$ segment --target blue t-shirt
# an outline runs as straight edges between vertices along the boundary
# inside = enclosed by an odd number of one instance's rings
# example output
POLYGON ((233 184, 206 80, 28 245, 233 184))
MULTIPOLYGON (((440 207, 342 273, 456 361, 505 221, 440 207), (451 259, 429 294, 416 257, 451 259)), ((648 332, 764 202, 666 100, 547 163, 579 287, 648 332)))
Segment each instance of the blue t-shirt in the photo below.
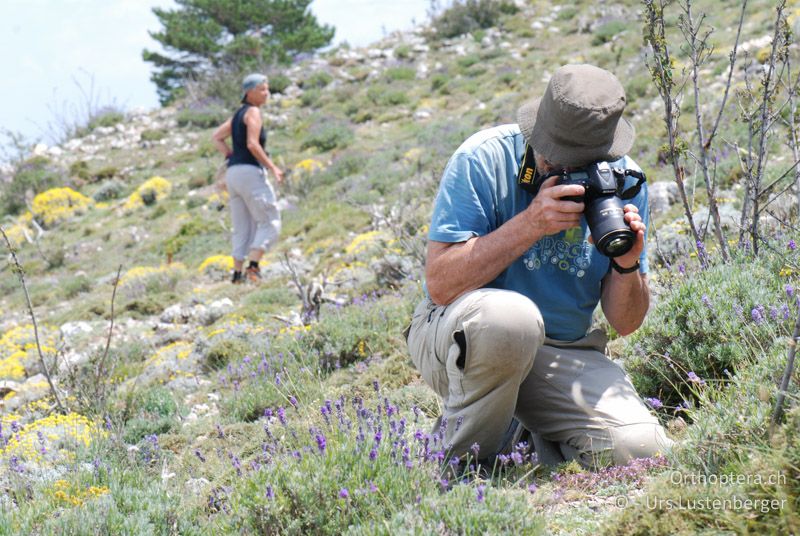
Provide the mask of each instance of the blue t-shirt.
MULTIPOLYGON (((534 197, 516 183, 526 146, 524 138, 516 124, 499 126, 478 132, 465 141, 452 157, 445 168, 434 207, 428 239, 448 243, 462 242, 474 237, 487 235, 528 207, 534 197)), ((572 341, 583 337, 589 329, 593 312, 601 297, 601 281, 610 269, 610 260, 587 241, 591 233, 582 215, 580 226, 541 239, 485 287, 511 290, 521 293, 535 302, 543 315, 547 337, 555 340, 572 341)), ((625 202, 636 205, 644 223, 648 223, 646 183, 633 199, 625 202)), ((633 160, 626 156, 611 164, 617 167, 640 170, 633 160)), ((641 273, 647 273, 646 248, 640 257, 641 273)))

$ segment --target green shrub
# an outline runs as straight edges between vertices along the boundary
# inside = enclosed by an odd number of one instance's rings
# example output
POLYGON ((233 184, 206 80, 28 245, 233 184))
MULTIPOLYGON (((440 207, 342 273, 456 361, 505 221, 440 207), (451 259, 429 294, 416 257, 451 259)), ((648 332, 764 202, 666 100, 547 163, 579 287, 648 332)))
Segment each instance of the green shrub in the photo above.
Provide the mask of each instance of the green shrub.
POLYGON ((310 127, 306 136, 301 145, 301 149, 315 148, 321 151, 328 151, 337 148, 342 148, 348 146, 353 139, 354 135, 348 126, 340 120, 332 119, 319 121, 310 127))
POLYGON ((441 73, 437 73, 431 77, 431 89, 434 91, 438 90, 442 88, 446 85, 450 78, 446 75, 441 73))
POLYGON ((371 86, 367 91, 367 97, 376 105, 382 107, 396 106, 398 105, 407 104, 410 100, 406 92, 400 89, 395 89, 385 85, 379 84, 371 86))
POLYGON ((269 76, 269 88, 271 93, 283 94, 287 88, 291 85, 292 81, 288 76, 278 73, 280 74, 274 74, 269 76))
POLYGON ((2 185, 2 213, 15 214, 26 208, 26 197, 29 192, 34 195, 54 187, 64 185, 66 179, 62 170, 55 166, 45 157, 37 156, 27 160, 17 167, 10 182, 2 185))
POLYGON ((83 180, 89 180, 91 176, 88 163, 84 160, 77 160, 70 165, 69 172, 70 176, 79 178, 83 180))
POLYGON ((107 166, 96 170, 92 175, 92 180, 97 181, 114 178, 119 173, 119 169, 114 166, 107 166))
POLYGON ((397 67, 392 67, 387 69, 385 73, 386 78, 389 82, 398 81, 414 80, 416 76, 416 70, 412 67, 402 66, 397 67))
POLYGON ((775 256, 762 256, 754 262, 752 258, 740 254, 732 263, 711 266, 705 270, 682 277, 659 297, 659 305, 650 312, 643 326, 625 341, 624 354, 629 357, 627 368, 639 392, 647 396, 656 396, 673 407, 693 397, 692 387, 701 381, 723 380, 748 363, 759 358, 775 339, 788 335, 795 298, 790 296, 774 275, 781 270, 782 258, 775 256))
POLYGON ((465 56, 458 58, 456 62, 459 67, 463 70, 465 70, 474 65, 480 62, 482 60, 478 54, 470 54, 465 56))
POLYGON ((199 104, 180 109, 176 115, 177 124, 182 127, 190 126, 198 128, 212 128, 219 125, 229 118, 233 114, 219 106, 199 104))
POLYGON ((321 367, 328 370, 349 365, 357 361, 362 361, 373 355, 390 355, 402 347, 402 331, 411 313, 409 304, 400 299, 392 297, 380 297, 373 293, 369 295, 365 294, 355 300, 353 305, 339 308, 323 308, 319 322, 308 332, 297 338, 291 345, 304 355, 317 356, 321 367))
POLYGON ((454 486, 446 493, 450 483, 442 479, 438 462, 420 460, 418 440, 408 438, 409 448, 403 451, 392 438, 396 426, 387 422, 397 417, 415 429, 421 429, 411 412, 393 405, 384 397, 385 411, 378 405, 377 412, 359 396, 331 398, 323 401, 316 389, 318 379, 309 374, 293 375, 293 382, 278 385, 272 373, 262 383, 262 390, 274 393, 274 406, 265 406, 272 418, 263 420, 272 461, 244 475, 229 499, 238 506, 230 516, 220 516, 219 521, 230 525, 220 527, 222 533, 287 534, 514 534, 538 535, 543 533, 543 517, 533 513, 528 502, 530 494, 522 486, 499 490, 481 481, 454 486), (311 422, 304 408, 318 406, 317 419, 311 422), (306 381, 297 386, 297 376, 306 381))
POLYGON ((83 274, 67 278, 61 285, 61 290, 66 299, 71 299, 82 293, 89 292, 92 287, 92 280, 87 275, 83 274))
POLYGON ((177 255, 190 241, 196 237, 207 235, 215 231, 215 224, 206 219, 194 218, 182 224, 178 231, 173 235, 164 241, 163 246, 164 253, 168 255, 177 255))
POLYGON ((123 310, 129 313, 135 318, 144 318, 159 314, 168 306, 178 300, 178 296, 172 292, 161 292, 163 293, 142 295, 129 300, 123 306, 123 310))
POLYGON ((450 38, 469 33, 479 29, 489 28, 497 25, 504 14, 516 14, 518 9, 513 2, 502 0, 455 0, 450 7, 433 19, 432 23, 436 38, 450 38))
POLYGON ((105 182, 92 194, 92 198, 96 201, 106 201, 110 199, 116 199, 122 197, 127 187, 120 181, 114 179, 105 182))
POLYGON ((212 345, 205 354, 203 362, 204 367, 208 370, 218 370, 223 368, 233 361, 240 359, 245 356, 250 352, 250 347, 243 341, 239 339, 225 339, 212 345))
POLYGON ((163 434, 169 432, 177 422, 178 407, 172 392, 164 386, 153 386, 135 395, 132 402, 132 412, 134 417, 125 423, 123 438, 126 443, 135 444, 146 436, 163 434))
POLYGON ((142 131, 140 135, 140 141, 148 141, 150 142, 159 141, 165 138, 169 133, 164 129, 147 129, 142 131))
POLYGON ((87 127, 90 131, 100 127, 111 127, 125 120, 125 115, 123 112, 112 107, 106 107, 97 112, 90 120, 87 127))
POLYGON ((327 72, 323 71, 318 71, 313 73, 307 78, 301 82, 301 87, 305 89, 315 88, 320 90, 330 84, 333 80, 333 76, 327 72))
POLYGON ((318 104, 322 96, 322 93, 320 89, 311 87, 313 88, 305 89, 300 98, 302 105, 306 107, 316 107, 318 104))
POLYGON ((405 44, 399 44, 395 49, 394 53, 397 58, 402 59, 407 59, 411 57, 412 49, 409 45, 405 44))
POLYGON ((629 22, 618 20, 612 20, 600 26, 595 30, 591 43, 594 47, 611 41, 618 35, 626 31, 629 26, 629 22))
POLYGON ((572 21, 578 12, 578 8, 571 6, 562 6, 562 9, 558 12, 557 16, 557 20, 562 21, 572 21))
MULTIPOLYGON (((800 501, 800 481, 797 477, 797 469, 800 465, 800 409, 795 407, 787 411, 785 423, 777 427, 771 439, 768 431, 775 400, 776 373, 784 368, 787 348, 776 345, 765 354, 722 384, 710 383, 694 387, 700 398, 700 406, 687 411, 693 422, 670 454, 671 467, 664 477, 650 482, 639 496, 616 515, 612 515, 603 526, 603 534, 623 535, 646 534, 658 535, 703 533, 709 526, 709 509, 670 508, 671 504, 706 504, 709 500, 732 501, 736 498, 754 500, 771 507, 758 510, 758 515, 742 516, 742 509, 722 507, 714 510, 713 526, 719 534, 789 534, 797 522, 796 509, 790 506, 800 501)), ((789 399, 797 400, 797 389, 795 385, 790 390, 789 399)))

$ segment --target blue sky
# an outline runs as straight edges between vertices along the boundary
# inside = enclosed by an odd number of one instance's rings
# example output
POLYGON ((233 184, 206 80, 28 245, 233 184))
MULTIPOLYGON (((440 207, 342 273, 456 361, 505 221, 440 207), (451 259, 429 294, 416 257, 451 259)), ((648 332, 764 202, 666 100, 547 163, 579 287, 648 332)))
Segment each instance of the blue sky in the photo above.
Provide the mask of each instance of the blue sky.
MULTIPOLYGON (((173 0, 2 0, 0 11, 0 69, 4 77, 0 102, 0 128, 22 133, 31 140, 47 138, 47 128, 56 116, 71 118, 82 113, 88 98, 80 92, 92 93, 94 103, 115 105, 127 109, 140 107, 153 108, 158 106, 155 88, 149 80, 150 66, 141 60, 142 48, 157 49, 158 44, 149 37, 148 30, 159 30, 159 23, 151 11, 154 6, 167 7, 174 6, 173 0)), ((425 21, 430 0, 314 0, 310 7, 321 21, 337 27, 336 42, 347 41, 354 46, 366 45, 380 38, 384 31, 410 28, 412 20, 425 21)))

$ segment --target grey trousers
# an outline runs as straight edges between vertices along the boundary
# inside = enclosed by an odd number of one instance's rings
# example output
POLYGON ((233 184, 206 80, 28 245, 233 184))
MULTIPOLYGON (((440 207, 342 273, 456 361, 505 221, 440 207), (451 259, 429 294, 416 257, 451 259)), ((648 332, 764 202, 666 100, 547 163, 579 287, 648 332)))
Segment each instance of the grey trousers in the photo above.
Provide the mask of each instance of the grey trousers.
POLYGON ((226 174, 226 183, 229 194, 232 224, 232 257, 237 260, 244 260, 251 249, 268 250, 277 242, 281 227, 280 213, 276 204, 276 196, 273 188, 266 178, 264 170, 255 166, 243 164, 229 167, 226 174))
POLYGON ((454 456, 465 454, 477 442, 481 458, 498 453, 514 416, 533 434, 541 462, 551 463, 571 458, 588 467, 627 463, 631 458, 652 456, 673 444, 656 419, 642 402, 624 371, 604 355, 607 339, 601 331, 594 331, 578 341, 566 343, 545 338, 543 320, 539 309, 530 299, 516 292, 493 289, 480 289, 466 294, 448 306, 439 306, 425 298, 415 310, 408 338, 410 356, 426 383, 442 398, 446 420, 445 441, 454 456))

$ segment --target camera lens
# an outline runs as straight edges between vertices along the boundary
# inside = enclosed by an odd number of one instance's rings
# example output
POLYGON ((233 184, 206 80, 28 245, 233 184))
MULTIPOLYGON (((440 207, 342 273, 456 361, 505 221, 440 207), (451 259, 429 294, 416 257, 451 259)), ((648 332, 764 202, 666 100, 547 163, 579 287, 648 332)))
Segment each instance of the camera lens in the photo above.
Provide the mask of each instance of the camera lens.
POLYGON ((598 249, 605 255, 609 257, 616 257, 627 253, 633 247, 634 241, 631 231, 620 230, 603 237, 597 245, 598 249))
POLYGON ((626 253, 633 247, 636 236, 625 221, 621 199, 615 196, 600 197, 587 204, 585 214, 597 249, 604 255, 610 257, 617 257, 626 253))

